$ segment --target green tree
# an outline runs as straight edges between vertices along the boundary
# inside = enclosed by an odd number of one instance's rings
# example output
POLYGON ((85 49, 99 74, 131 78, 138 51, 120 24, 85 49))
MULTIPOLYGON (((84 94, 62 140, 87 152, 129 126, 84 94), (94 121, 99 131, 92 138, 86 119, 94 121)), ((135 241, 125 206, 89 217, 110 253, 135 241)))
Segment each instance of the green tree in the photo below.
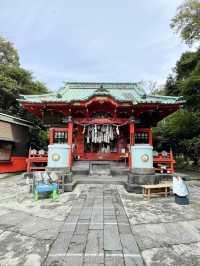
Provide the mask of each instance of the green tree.
POLYGON ((4 38, 0 37, 0 111, 32 121, 34 123, 35 127, 31 134, 30 144, 35 143, 35 147, 44 147, 47 143, 47 135, 45 131, 40 129, 42 125, 39 120, 30 113, 23 109, 19 104, 17 100, 20 96, 20 94, 43 94, 48 92, 47 87, 41 82, 33 79, 32 73, 21 67, 20 68, 19 57, 17 51, 10 42, 6 41, 4 38))
POLYGON ((177 33, 180 33, 181 37, 185 42, 187 44, 191 45, 200 40, 200 4, 199 0, 187 0, 178 8, 176 16, 172 19, 171 26, 177 33))
POLYGON ((176 96, 180 95, 180 90, 177 85, 176 82, 176 78, 172 76, 174 75, 170 74, 167 79, 165 86, 165 94, 168 95, 176 96))
POLYGON ((200 49, 194 52, 186 52, 182 54, 181 58, 177 61, 176 66, 174 69, 174 73, 168 77, 165 87, 166 93, 168 95, 183 95, 186 102, 183 109, 177 112, 170 116, 159 124, 156 130, 158 137, 160 146, 165 147, 166 145, 170 146, 173 150, 175 154, 183 154, 186 160, 193 160, 196 165, 200 163, 198 159, 200 131, 200 49))
MULTIPOLYGON (((168 145, 173 149, 174 153, 178 155, 180 154, 184 156, 185 161, 193 160, 195 166, 200 165, 199 155, 200 153, 200 48, 193 52, 184 52, 177 62, 172 74, 167 79, 165 87, 165 93, 168 95, 182 95, 186 101, 183 109, 173 114, 164 120, 160 122, 155 130, 159 141, 156 145, 161 147, 168 145)), ((176 15, 172 20, 171 26, 176 32, 180 33, 181 37, 187 44, 191 45, 200 40, 200 4, 199 0, 187 0, 179 7, 176 15)))
POLYGON ((18 66, 20 65, 19 61, 19 57, 17 51, 11 43, 2 37, 0 35, 0 64, 2 64, 18 66))
POLYGON ((19 58, 17 51, 10 42, 1 37, 0 38, 0 109, 5 112, 5 111, 15 115, 23 113, 16 99, 19 98, 19 94, 41 94, 49 92, 47 88, 43 83, 39 81, 35 81, 32 76, 32 73, 20 67, 19 58))
POLYGON ((38 81, 34 81, 30 72, 20 67, 16 66, 6 65, 0 65, 0 108, 4 111, 10 112, 12 113, 16 113, 16 109, 19 109, 19 105, 16 99, 19 98, 20 93, 21 94, 40 94, 47 93, 48 90, 44 84, 38 81))
POLYGON ((187 108, 192 111, 199 110, 200 112, 200 49, 199 49, 195 52, 186 52, 182 54, 181 58, 177 61, 176 66, 174 69, 174 71, 173 75, 169 75, 168 79, 167 79, 165 87, 166 95, 182 95, 185 99, 187 108))

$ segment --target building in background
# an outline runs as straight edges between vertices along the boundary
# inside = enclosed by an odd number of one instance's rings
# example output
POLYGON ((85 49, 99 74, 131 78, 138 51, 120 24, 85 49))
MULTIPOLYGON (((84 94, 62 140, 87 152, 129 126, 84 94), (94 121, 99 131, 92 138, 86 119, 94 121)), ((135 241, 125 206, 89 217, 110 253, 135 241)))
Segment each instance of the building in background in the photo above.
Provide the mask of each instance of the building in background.
POLYGON ((26 162, 28 151, 29 133, 29 129, 33 126, 31 122, 11 116, 6 114, 0 113, 0 173, 5 173, 25 171, 26 169, 26 162))

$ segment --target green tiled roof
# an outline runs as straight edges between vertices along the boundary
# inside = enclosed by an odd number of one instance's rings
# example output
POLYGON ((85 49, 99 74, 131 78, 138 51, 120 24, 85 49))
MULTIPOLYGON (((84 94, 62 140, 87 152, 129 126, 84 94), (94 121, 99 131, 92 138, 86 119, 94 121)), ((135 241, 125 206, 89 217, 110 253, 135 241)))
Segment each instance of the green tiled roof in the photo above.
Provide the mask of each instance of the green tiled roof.
POLYGON ((42 95, 21 95, 21 99, 19 101, 31 102, 34 103, 57 102, 64 102, 81 101, 86 100, 93 96, 98 95, 106 95, 111 96, 118 101, 130 101, 136 103, 134 104, 141 103, 161 103, 168 104, 179 103, 183 102, 182 97, 163 96, 147 95, 143 88, 137 83, 65 83, 65 86, 56 92, 51 93, 42 95))

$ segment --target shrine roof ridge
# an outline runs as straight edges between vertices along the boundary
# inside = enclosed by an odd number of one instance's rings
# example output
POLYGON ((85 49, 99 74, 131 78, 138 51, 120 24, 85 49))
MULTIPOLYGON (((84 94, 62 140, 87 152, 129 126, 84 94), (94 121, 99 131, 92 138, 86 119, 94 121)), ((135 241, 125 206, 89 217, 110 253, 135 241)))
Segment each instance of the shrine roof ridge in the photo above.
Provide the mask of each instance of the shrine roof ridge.
MULTIPOLYGON (((71 89, 79 89, 77 88, 88 89, 97 88, 104 87, 104 88, 108 87, 114 89, 128 89, 133 88, 133 89, 139 86, 139 83, 135 82, 64 82, 65 86, 67 86, 71 89)), ((142 87, 139 88, 142 89, 142 87)))
POLYGON ((103 82, 65 82, 64 86, 57 91, 45 94, 39 95, 20 95, 20 102, 38 103, 55 102, 66 102, 81 101, 85 101, 89 99, 94 96, 103 95, 112 97, 116 100, 120 102, 133 102, 134 104, 141 103, 156 103, 171 104, 182 103, 184 102, 182 97, 169 96, 153 95, 148 95, 143 88, 140 83, 125 83, 103 82))

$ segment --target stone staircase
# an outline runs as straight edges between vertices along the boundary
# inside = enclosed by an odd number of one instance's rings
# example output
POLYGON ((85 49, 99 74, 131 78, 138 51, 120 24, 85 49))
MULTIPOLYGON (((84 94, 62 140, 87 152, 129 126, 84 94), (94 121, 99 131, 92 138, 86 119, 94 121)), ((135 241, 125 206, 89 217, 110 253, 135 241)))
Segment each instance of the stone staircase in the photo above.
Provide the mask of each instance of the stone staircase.
POLYGON ((110 161, 75 161, 73 164, 72 171, 73 181, 79 184, 119 184, 124 185, 127 181, 128 171, 128 167, 124 165, 126 164, 124 162, 110 161))
POLYGON ((72 168, 72 171, 74 175, 87 175, 85 176, 91 175, 100 176, 102 177, 106 175, 110 175, 112 177, 116 176, 127 175, 128 173, 128 169, 127 164, 126 166, 124 162, 112 161, 74 161, 72 168))

